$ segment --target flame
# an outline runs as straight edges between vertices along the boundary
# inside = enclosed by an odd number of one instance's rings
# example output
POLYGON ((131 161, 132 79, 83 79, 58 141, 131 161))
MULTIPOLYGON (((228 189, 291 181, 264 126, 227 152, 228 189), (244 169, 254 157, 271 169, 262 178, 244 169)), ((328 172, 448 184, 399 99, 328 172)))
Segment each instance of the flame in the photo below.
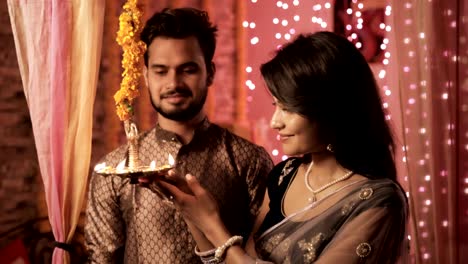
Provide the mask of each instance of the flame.
POLYGON ((150 164, 150 169, 154 170, 156 167, 156 162, 154 159, 150 164))
POLYGON ((97 164, 94 168, 94 171, 98 172, 102 170, 106 167, 106 163, 105 162, 97 164))
POLYGON ((123 160, 117 165, 116 169, 119 173, 120 172, 124 171, 126 160, 125 158, 124 160, 123 160))
POLYGON ((175 161, 172 155, 170 153, 168 157, 168 162, 170 166, 173 166, 175 163, 175 161))

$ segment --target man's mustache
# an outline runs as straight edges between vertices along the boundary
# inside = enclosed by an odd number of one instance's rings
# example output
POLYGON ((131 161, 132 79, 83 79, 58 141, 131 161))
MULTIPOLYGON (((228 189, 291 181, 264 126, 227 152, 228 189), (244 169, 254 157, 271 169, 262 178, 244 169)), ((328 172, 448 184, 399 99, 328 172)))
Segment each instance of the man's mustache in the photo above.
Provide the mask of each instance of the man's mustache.
POLYGON ((172 90, 170 90, 168 91, 162 94, 161 93, 161 98, 166 98, 175 95, 179 95, 189 97, 187 96, 192 96, 192 92, 188 89, 180 88, 176 88, 172 90))

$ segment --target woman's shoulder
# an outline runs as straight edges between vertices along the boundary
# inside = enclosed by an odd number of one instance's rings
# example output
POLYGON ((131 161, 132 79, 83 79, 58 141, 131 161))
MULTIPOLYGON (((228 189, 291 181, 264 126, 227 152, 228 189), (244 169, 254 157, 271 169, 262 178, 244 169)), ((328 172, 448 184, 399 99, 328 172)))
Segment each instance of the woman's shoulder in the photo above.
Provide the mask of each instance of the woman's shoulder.
POLYGON ((370 179, 362 185, 378 189, 386 190, 390 191, 392 190, 397 193, 403 194, 403 190, 399 183, 398 183, 393 180, 386 178, 381 178, 377 179, 370 179))
POLYGON ((380 179, 370 179, 360 186, 357 191, 357 196, 363 201, 367 200, 371 203, 376 206, 402 206, 406 207, 407 201, 404 191, 400 184, 390 179, 386 178, 380 179))

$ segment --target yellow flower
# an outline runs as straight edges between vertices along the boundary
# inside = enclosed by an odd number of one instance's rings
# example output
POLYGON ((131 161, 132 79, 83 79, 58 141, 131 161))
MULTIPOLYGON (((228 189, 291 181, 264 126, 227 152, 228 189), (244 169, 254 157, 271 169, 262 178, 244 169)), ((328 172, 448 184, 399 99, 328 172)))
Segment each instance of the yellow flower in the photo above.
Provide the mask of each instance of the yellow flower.
POLYGON ((116 105, 116 112, 122 122, 131 118, 133 114, 133 100, 139 96, 138 84, 141 73, 139 68, 142 55, 145 52, 146 48, 145 44, 137 38, 141 29, 141 22, 140 22, 142 14, 136 4, 137 0, 129 0, 124 4, 122 13, 119 17, 119 29, 116 40, 118 44, 122 47, 123 51, 122 65, 123 69, 122 78, 120 89, 115 93, 114 98, 116 105))

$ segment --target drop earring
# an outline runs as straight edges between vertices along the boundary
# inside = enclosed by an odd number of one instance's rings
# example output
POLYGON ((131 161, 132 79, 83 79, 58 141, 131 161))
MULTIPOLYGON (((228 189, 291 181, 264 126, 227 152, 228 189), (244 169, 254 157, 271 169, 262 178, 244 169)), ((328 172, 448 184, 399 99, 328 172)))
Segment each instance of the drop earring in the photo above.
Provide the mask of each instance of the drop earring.
POLYGON ((328 144, 326 148, 329 152, 334 153, 334 149, 332 144, 328 144))

